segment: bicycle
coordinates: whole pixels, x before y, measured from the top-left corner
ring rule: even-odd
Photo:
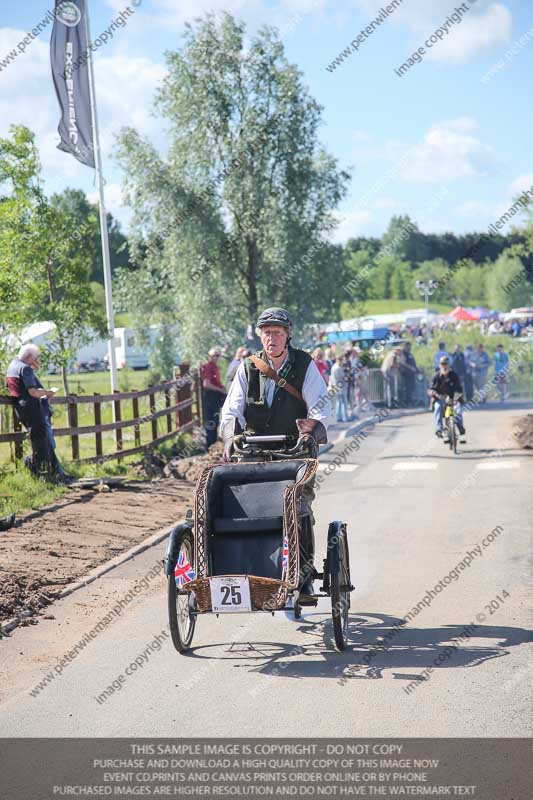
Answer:
[[[443,442],[449,444],[450,449],[457,455],[457,447],[459,435],[458,424],[457,424],[455,404],[453,397],[447,396],[444,399],[445,406],[443,416],[447,437]]]

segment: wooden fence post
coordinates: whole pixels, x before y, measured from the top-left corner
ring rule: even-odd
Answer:
[[[78,428],[78,414],[77,403],[72,401],[69,398],[68,403],[68,420],[70,428]],[[79,436],[76,434],[71,434],[71,443],[72,457],[73,461],[79,461]]]
[[[202,425],[203,421],[203,397],[202,392],[201,369],[194,369],[194,390],[196,402],[196,407],[197,417],[199,425]]]
[[[192,391],[190,370],[190,366],[187,364],[180,364],[180,376],[187,379],[183,383],[181,394],[181,400],[192,400]],[[187,424],[191,422],[193,418],[192,411],[192,405],[183,409],[180,418],[180,424]]]
[[[133,397],[132,402],[133,418],[138,420],[139,416],[139,401],[138,397]],[[134,438],[136,447],[140,447],[141,445],[140,425],[136,424],[134,427]]]
[[[154,414],[156,412],[155,391],[153,385],[150,384],[147,388],[151,390],[149,396],[149,400],[150,414]],[[157,419],[151,419],[152,441],[156,440],[158,438],[157,423]]]
[[[121,422],[121,409],[120,392],[116,391],[114,394],[118,397],[113,401],[114,405],[115,415],[115,422]],[[121,451],[123,449],[122,434],[122,429],[118,427],[115,431],[116,447],[117,451]],[[119,455],[118,459],[120,462],[121,458]]]
[[[16,440],[14,446],[15,461],[21,461],[23,457],[23,440]],[[16,413],[14,404],[12,408],[13,420],[13,430],[16,434],[22,430],[22,426],[20,421]]]
[[[169,388],[164,389],[165,403],[165,407],[168,409],[171,405],[171,393]],[[172,414],[168,413],[166,416],[167,429],[167,433],[172,432]]]
[[[95,442],[96,456],[100,458],[103,454],[102,437],[102,432],[95,432]],[[101,403],[95,400],[94,405],[94,421],[97,426],[102,425]],[[94,394],[96,395],[100,394],[95,392]]]
[[[174,386],[175,398],[175,403],[179,404],[181,400],[181,390],[180,388],[181,384],[179,380],[179,376],[177,371],[175,368],[174,372],[175,388]],[[180,410],[178,409],[175,415],[175,426],[174,430],[179,430],[181,425],[180,424]]]

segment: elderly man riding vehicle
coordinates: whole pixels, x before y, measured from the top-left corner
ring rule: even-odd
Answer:
[[[281,308],[269,308],[262,312],[257,322],[256,331],[261,340],[262,350],[244,360],[238,368],[221,411],[221,435],[224,442],[224,459],[229,462],[233,451],[233,441],[236,434],[242,431],[246,434],[267,436],[284,435],[299,441],[320,444],[327,442],[327,424],[331,411],[331,404],[325,383],[316,365],[308,353],[291,345],[292,321],[288,312]],[[302,582],[301,597],[313,594],[312,579],[313,575],[314,535],[311,527],[307,540],[302,543],[302,561],[307,567],[305,574],[301,575]],[[305,499],[309,509],[315,493],[310,489]]]

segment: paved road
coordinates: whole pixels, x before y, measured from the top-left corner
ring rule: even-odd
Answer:
[[[431,435],[431,419],[425,412],[385,420],[349,451],[343,465],[327,476],[328,466],[355,439],[348,437],[322,458],[324,480],[316,502],[318,553],[324,554],[327,523],[336,517],[348,521],[353,583],[349,647],[342,655],[334,650],[327,600],[296,622],[288,614],[235,616],[218,620],[211,616],[199,619],[192,653],[185,658],[174,652],[166,627],[165,588],[161,576],[150,581],[144,592],[126,605],[120,617],[87,644],[61,672],[53,667],[163,555],[163,546],[154,549],[52,607],[53,619],[16,631],[0,644],[2,735],[67,736],[315,735],[336,736],[528,736],[532,735],[531,634],[533,454],[516,449],[510,436],[512,419],[526,409],[493,407],[468,414],[468,442],[456,457]],[[143,653],[142,666],[122,682],[119,676]],[[116,688],[104,703],[95,700],[114,680]],[[33,689],[48,674],[55,675],[40,691]],[[397,625],[410,612],[409,624]]]

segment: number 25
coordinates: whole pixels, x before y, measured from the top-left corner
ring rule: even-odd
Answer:
[[[241,604],[241,594],[239,590],[240,587],[234,586],[229,587],[223,585],[221,589],[224,595],[221,604],[228,605],[232,604],[237,605]],[[231,600],[229,599],[231,594]]]

